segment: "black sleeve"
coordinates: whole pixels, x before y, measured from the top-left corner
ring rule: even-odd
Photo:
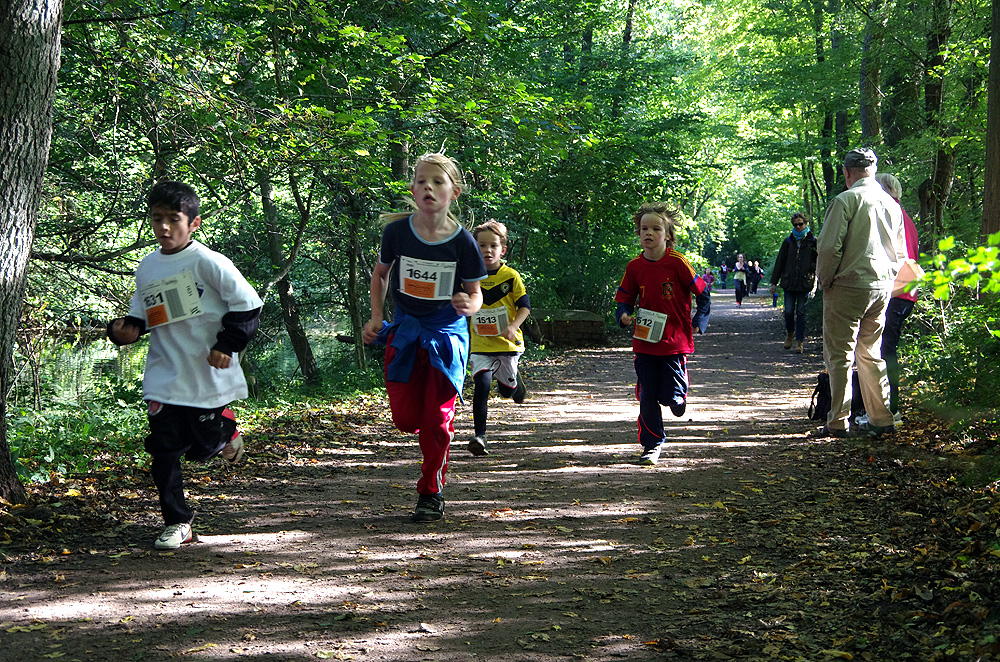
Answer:
[[[784,272],[787,255],[789,240],[785,239],[782,243],[778,256],[773,267],[770,280],[772,285],[776,285],[779,283],[781,276]]]
[[[634,305],[618,302],[616,306],[615,318],[618,325],[621,329],[625,327],[621,320],[623,314],[627,314],[632,315],[634,312]]]
[[[255,334],[259,326],[259,319],[261,307],[250,311],[230,312],[225,314],[222,319],[223,329],[217,334],[217,343],[211,348],[230,355],[243,351]]]
[[[118,346],[121,346],[127,343],[119,343],[112,333],[112,325],[119,319],[123,320],[125,325],[130,325],[138,327],[140,336],[147,332],[144,320],[130,316],[124,316],[124,317],[114,319],[108,322],[106,328],[106,334],[109,341]]]

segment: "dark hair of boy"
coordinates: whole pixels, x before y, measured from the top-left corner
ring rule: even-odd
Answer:
[[[496,235],[499,239],[502,247],[506,248],[508,240],[508,236],[506,226],[498,221],[494,220],[489,220],[475,227],[472,231],[473,237],[477,239],[479,232],[488,231]]]
[[[187,215],[189,223],[199,215],[199,198],[195,190],[190,186],[184,183],[175,181],[161,181],[154,185],[147,196],[147,208],[160,207],[180,212]]]

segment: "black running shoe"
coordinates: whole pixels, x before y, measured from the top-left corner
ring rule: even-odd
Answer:
[[[526,397],[526,387],[522,376],[518,375],[515,389],[512,395],[512,399],[514,403],[519,404],[523,403]]]
[[[486,448],[486,440],[484,435],[475,435],[470,441],[467,448],[472,455],[478,457],[485,456],[489,453]]]
[[[443,516],[445,502],[441,494],[435,494],[433,495],[419,495],[417,504],[412,517],[412,521],[417,522],[429,522],[441,520]]]

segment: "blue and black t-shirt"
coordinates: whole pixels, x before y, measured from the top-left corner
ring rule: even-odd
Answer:
[[[433,243],[422,239],[412,228],[412,216],[389,224],[383,232],[379,262],[391,266],[390,289],[397,310],[416,317],[423,317],[434,314],[450,303],[451,296],[462,290],[462,282],[479,281],[486,277],[486,268],[477,244],[469,231],[460,226],[449,238]]]

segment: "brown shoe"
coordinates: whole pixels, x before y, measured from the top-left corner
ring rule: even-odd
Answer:
[[[788,333],[784,342],[784,349],[787,350],[791,349],[794,338],[794,333]]]
[[[803,341],[798,341],[797,346],[797,353],[802,354],[804,350],[803,343]]]

